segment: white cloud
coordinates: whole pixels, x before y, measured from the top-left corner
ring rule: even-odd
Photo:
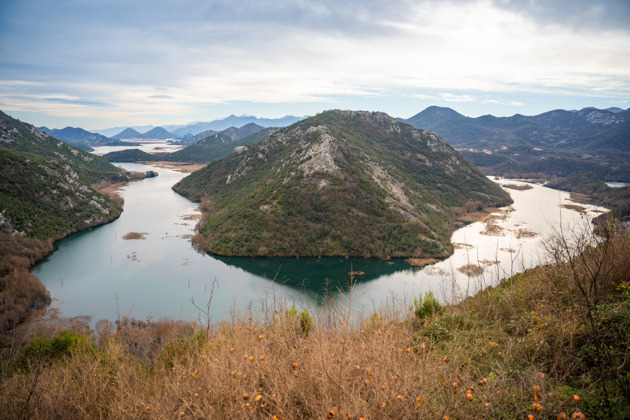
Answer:
[[[234,4],[226,1],[185,3],[190,9],[178,2],[144,8],[110,1],[103,5],[80,2],[58,9],[42,6],[29,11],[36,16],[22,29],[18,20],[6,18],[5,33],[0,33],[0,87],[0,101],[13,109],[41,111],[63,116],[97,114],[114,118],[139,118],[144,115],[188,115],[206,104],[225,104],[240,101],[273,104],[315,103],[325,106],[339,97],[366,98],[400,94],[420,100],[435,99],[450,102],[524,106],[522,100],[500,100],[502,92],[512,99],[517,94],[596,95],[619,101],[630,96],[630,33],[627,28],[576,27],[551,18],[541,25],[536,9],[526,13],[505,3],[497,5],[489,0],[401,2],[354,1],[290,2],[260,0]],[[43,98],[67,98],[52,104]]]

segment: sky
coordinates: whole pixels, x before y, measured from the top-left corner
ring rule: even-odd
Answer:
[[[590,106],[630,108],[630,0],[414,0],[165,0],[0,0],[0,110],[23,121],[51,128],[74,126],[95,130],[118,126],[181,124],[220,119],[232,114],[274,118],[286,115],[309,116],[328,109],[383,111],[395,117],[409,118],[431,105],[446,106],[472,117],[488,114],[499,116],[534,115],[554,109],[579,109]]]

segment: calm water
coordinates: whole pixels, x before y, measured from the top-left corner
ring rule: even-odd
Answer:
[[[53,254],[31,271],[43,281],[64,316],[91,315],[94,321],[101,319],[113,320],[124,315],[144,319],[150,315],[153,319],[166,318],[196,320],[199,312],[190,302],[203,303],[208,299],[213,280],[218,284],[211,306],[213,320],[227,319],[232,310],[241,311],[250,304],[265,301],[270,304],[279,299],[316,310],[324,304],[343,305],[351,298],[354,310],[367,313],[394,298],[409,301],[415,296],[432,290],[442,300],[453,301],[494,283],[500,278],[537,264],[541,259],[540,243],[560,221],[567,225],[584,224],[584,217],[575,211],[562,209],[560,205],[569,204],[568,194],[536,185],[525,191],[508,190],[515,201],[514,205],[497,213],[489,236],[486,224],[476,222],[456,231],[452,237],[458,248],[449,259],[423,269],[417,269],[400,260],[386,261],[336,258],[266,259],[213,257],[195,252],[189,238],[193,232],[197,205],[173,192],[170,187],[185,175],[171,170],[130,163],[120,165],[126,169],[139,171],[156,170],[159,176],[134,183],[124,188],[125,210],[118,220],[90,231],[74,235],[58,243]],[[458,269],[468,264],[480,265],[485,270],[481,276],[470,276]],[[129,232],[144,233],[144,239],[126,240],[122,237]],[[354,287],[349,289],[350,271],[366,273],[354,277]]]

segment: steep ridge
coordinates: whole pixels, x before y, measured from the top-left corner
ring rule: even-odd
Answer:
[[[30,311],[44,307],[51,299],[39,280],[28,272],[31,265],[52,251],[52,242],[74,232],[87,229],[107,222],[117,217],[121,211],[121,205],[95,190],[92,185],[103,182],[108,183],[128,180],[128,175],[106,161],[51,137],[32,125],[23,123],[0,112],[0,334],[23,322]]]
[[[510,204],[509,196],[435,134],[399,122],[384,113],[345,111],[328,111],[282,129],[249,148],[239,148],[232,154],[187,177],[173,187],[176,191],[192,199],[202,201],[206,216],[195,242],[204,250],[221,255],[299,256],[426,257],[445,257],[451,253],[450,237],[454,215],[469,209]]]

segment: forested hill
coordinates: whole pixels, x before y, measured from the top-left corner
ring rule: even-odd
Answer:
[[[50,238],[57,239],[69,233],[101,224],[117,216],[121,210],[120,206],[109,198],[93,190],[92,185],[102,181],[116,182],[126,180],[126,174],[106,161],[51,137],[32,125],[23,123],[0,112],[0,198],[1,226],[11,232],[42,239]]]
[[[52,251],[52,242],[76,231],[88,229],[116,218],[121,213],[121,205],[91,187],[98,183],[108,183],[128,180],[128,175],[104,160],[49,136],[39,129],[12,118],[0,111],[0,335],[22,323],[31,311],[43,308],[50,302],[50,297],[38,278],[29,273],[29,268]]]
[[[508,195],[435,134],[399,122],[383,113],[344,111],[328,111],[282,129],[256,144],[213,163],[185,178],[173,188],[189,198],[203,201],[207,219],[196,242],[207,251],[222,255],[324,256],[343,255],[372,257],[447,256],[451,251],[452,216],[467,209],[512,203]]]

